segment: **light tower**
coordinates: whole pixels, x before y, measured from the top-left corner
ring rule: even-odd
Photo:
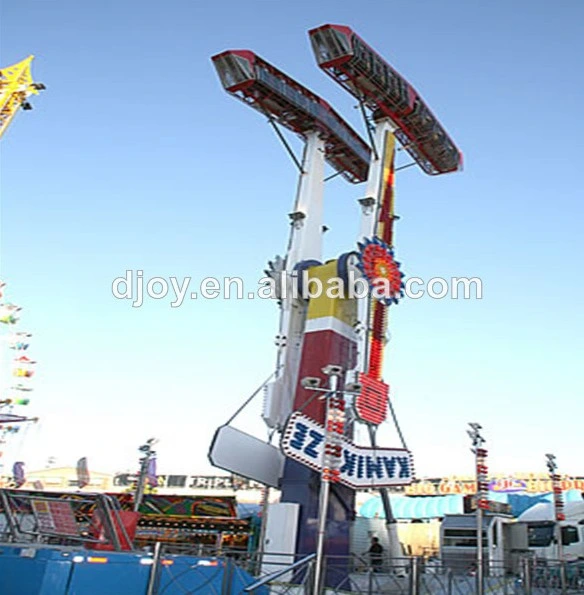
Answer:
[[[557,473],[558,469],[556,458],[554,454],[549,453],[545,455],[546,459],[546,464],[552,484],[555,522],[554,530],[557,547],[558,559],[560,566],[560,576],[562,592],[566,592],[566,572],[563,548],[561,524],[560,523],[566,519],[562,494],[561,479],[560,475]]]
[[[476,496],[476,516],[477,562],[477,595],[483,595],[484,591],[484,570],[485,566],[483,557],[484,511],[489,509],[488,492],[488,470],[486,462],[487,450],[483,448],[485,440],[479,431],[483,428],[479,423],[469,423],[470,428],[467,432],[472,442],[472,446],[471,450],[475,456],[475,464],[477,491]]]
[[[138,449],[142,456],[139,461],[140,465],[134,496],[134,512],[138,512],[144,496],[146,486],[156,487],[156,453],[153,447],[158,441],[156,438],[150,438],[142,445]]]

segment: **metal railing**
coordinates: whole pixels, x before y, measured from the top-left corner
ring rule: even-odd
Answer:
[[[84,494],[70,495],[65,499],[49,492],[43,493],[29,493],[13,489],[0,489],[0,541],[12,543],[30,543],[67,546],[82,545],[89,547],[105,547],[117,551],[127,548],[131,543],[120,517],[120,507],[118,501],[105,494]],[[126,546],[122,547],[122,541]]]
[[[172,592],[229,595],[322,595],[474,595],[478,592],[476,565],[462,556],[442,561],[431,557],[414,557],[370,559],[367,555],[325,556],[322,574],[324,580],[318,593],[314,593],[314,554],[302,556],[217,548],[199,544],[156,544],[152,549],[139,551],[152,560],[147,595],[167,595]],[[43,517],[44,506],[63,502],[58,496],[29,494],[14,490],[0,490],[0,540],[15,543],[94,547],[108,543],[113,551],[121,549],[119,541],[127,539],[116,503],[104,496],[80,494],[67,500],[71,515],[75,518],[74,527],[51,527],[49,517]],[[569,562],[536,559],[528,554],[512,567],[489,563],[484,566],[484,595],[584,595],[584,560]],[[94,520],[98,510],[101,529],[96,533]],[[60,505],[55,509],[62,512]]]
[[[316,558],[316,554],[311,554],[298,561],[266,576],[247,587],[242,590],[246,593],[254,593],[262,587],[274,582],[289,573],[297,573],[307,567],[308,572],[304,573],[304,576],[302,580],[302,586],[306,586],[312,577],[313,565]]]
[[[323,571],[326,584],[315,594],[313,584],[314,554],[289,561],[290,554],[269,554],[269,564],[262,564],[262,553],[246,554],[239,552],[222,552],[216,559],[222,561],[228,579],[219,595],[348,595],[477,595],[477,585],[476,570],[457,571],[435,559],[416,557],[394,559],[384,558],[381,565],[372,566],[364,556],[353,555],[348,557],[326,556]],[[518,574],[513,574],[502,566],[490,564],[485,570],[484,583],[484,595],[571,595],[584,594],[584,561],[564,565],[566,583],[563,589],[561,581],[561,565],[556,561],[538,561],[526,558]],[[257,579],[241,589],[232,589],[229,581],[239,577],[242,572]],[[165,595],[154,590],[147,595]],[[168,572],[162,565],[161,574]],[[216,591],[208,590],[209,595]]]

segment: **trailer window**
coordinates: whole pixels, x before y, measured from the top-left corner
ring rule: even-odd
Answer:
[[[579,537],[578,532],[576,527],[572,526],[565,526],[561,528],[561,534],[562,544],[567,546],[568,545],[579,542]]]
[[[542,524],[528,524],[528,547],[547,547],[552,543],[554,528],[553,523],[546,523]]]
[[[444,529],[443,545],[447,547],[476,547],[477,543],[477,533],[475,529]],[[488,541],[484,532],[483,533],[483,546],[488,546]]]

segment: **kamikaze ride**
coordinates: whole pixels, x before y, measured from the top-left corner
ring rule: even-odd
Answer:
[[[311,553],[349,556],[349,526],[354,515],[355,489],[381,488],[388,522],[392,520],[386,487],[411,483],[414,475],[412,460],[403,440],[399,448],[380,447],[376,441],[376,428],[388,418],[389,386],[384,382],[382,369],[389,308],[403,297],[403,273],[394,253],[394,165],[397,139],[426,174],[435,175],[461,170],[462,155],[413,87],[347,26],[326,25],[308,32],[318,65],[358,100],[367,127],[368,145],[328,103],[249,50],[229,50],[212,57],[224,89],[266,116],[298,165],[299,179],[287,254],[270,262],[268,273],[277,282],[280,311],[275,378],[266,386],[263,417],[270,430],[281,435],[280,450],[286,456],[275,482],[282,489],[281,504],[270,506],[266,532],[270,534],[270,524],[279,523],[272,535],[282,534],[282,522],[286,523],[286,541],[265,540],[264,550],[299,555]],[[361,215],[356,248],[323,264],[322,245],[325,162],[351,183],[367,182],[366,197],[359,199]],[[312,283],[325,287],[333,279],[343,279],[345,290],[358,277],[370,286],[368,296],[358,299],[345,292],[332,298],[324,291],[316,297],[307,297],[306,286]],[[302,161],[295,158],[277,125],[297,133],[305,142]],[[346,561],[329,564],[323,580],[329,587],[339,584],[348,571]],[[352,441],[355,422],[366,425],[371,444],[359,446]],[[212,463],[243,475],[241,468],[219,463],[211,454]],[[245,472],[254,479],[266,475],[248,465]]]

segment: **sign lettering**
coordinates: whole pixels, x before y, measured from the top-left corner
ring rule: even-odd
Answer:
[[[355,445],[346,438],[342,443],[342,462],[340,470],[340,483],[356,489],[367,488],[406,485],[413,481],[413,465],[409,451],[397,448],[370,448]],[[324,427],[300,412],[295,412],[290,417],[282,437],[281,447],[284,454],[317,471],[322,469],[324,453],[325,431]]]

